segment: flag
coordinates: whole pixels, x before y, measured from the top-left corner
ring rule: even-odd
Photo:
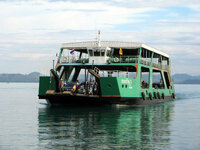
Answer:
[[[71,55],[74,55],[75,51],[73,48],[70,52]]]
[[[122,55],[123,55],[123,52],[121,47],[119,50],[119,54]]]

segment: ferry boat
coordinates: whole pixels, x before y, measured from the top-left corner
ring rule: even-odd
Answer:
[[[173,100],[175,99],[175,91],[170,69],[170,59],[169,55],[159,50],[146,45],[146,44],[130,42],[108,41],[99,41],[75,42],[62,44],[58,57],[56,66],[50,70],[50,76],[40,76],[39,89],[39,99],[46,99],[49,104],[56,105],[79,105],[114,104],[137,105],[142,105],[154,103],[158,103]]]

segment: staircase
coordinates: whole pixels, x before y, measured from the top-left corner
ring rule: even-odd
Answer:
[[[88,70],[89,72],[90,73],[97,78],[100,79],[99,72],[99,70],[96,66],[93,70],[91,69]]]

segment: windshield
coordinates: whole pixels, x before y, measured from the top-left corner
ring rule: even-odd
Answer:
[[[93,48],[95,49],[89,49],[88,52],[89,56],[105,56],[106,52],[106,50],[104,49],[97,49]],[[108,52],[110,53],[110,51]],[[107,53],[107,55],[108,55],[108,54]],[[110,55],[111,54],[109,54],[109,55]]]

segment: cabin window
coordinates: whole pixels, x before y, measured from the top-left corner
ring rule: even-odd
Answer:
[[[105,50],[103,48],[101,51],[101,56],[104,56],[105,54]]]
[[[140,55],[144,58],[151,58],[151,56],[152,52],[146,49],[142,49],[142,55]]]
[[[105,77],[106,72],[104,70],[101,70],[100,69],[99,74],[101,77]]]
[[[88,54],[86,53],[82,53],[82,57],[80,58],[88,58]]]
[[[106,54],[106,55],[110,57],[111,55],[111,51],[109,49]]]
[[[116,71],[112,72],[112,77],[118,77],[118,73],[119,72]]]
[[[149,88],[149,68],[141,67],[141,87],[144,88]]]
[[[123,54],[122,56],[126,56],[130,58],[135,58],[139,57],[139,50],[137,49],[128,49],[122,48]],[[115,57],[119,57],[120,56],[119,51],[121,49],[118,48],[114,48],[116,49],[112,49],[111,54],[112,55]]]
[[[168,90],[170,87],[170,81],[169,77],[168,72],[164,72],[164,75],[166,83]]]
[[[162,56],[162,65],[169,65],[169,59],[166,57]]]
[[[157,70],[153,70],[153,74],[152,77],[153,85],[152,83],[153,87],[154,88],[159,89],[163,89],[164,88],[164,84],[162,75],[161,71]]]
[[[123,70],[117,70],[117,73],[118,77],[127,78],[136,78],[137,74],[137,71],[135,67],[134,66],[130,66],[128,67],[124,67]]]
[[[128,77],[131,78],[136,78],[137,74],[137,71],[135,66],[130,66],[132,67],[128,67],[127,72],[128,70]]]
[[[100,70],[99,72],[99,76],[102,77],[117,77],[117,73],[115,71],[107,70]]]
[[[128,77],[131,78],[136,78],[136,72],[129,72],[129,73]]]
[[[146,65],[150,65],[151,60],[152,52],[146,49],[142,49],[141,58],[141,63]]]
[[[129,78],[136,78],[137,72],[136,68],[133,66],[125,66],[127,67],[123,66],[125,67],[119,66],[109,66],[109,68],[107,68],[108,66],[103,67],[105,66],[102,67],[98,69],[100,69],[99,74],[102,77],[114,77]],[[107,70],[102,70],[105,69]]]
[[[94,51],[94,56],[100,56],[100,51]]]
[[[154,53],[153,60],[153,62],[157,64],[162,62],[162,56],[156,53]]]
[[[89,56],[93,56],[93,50],[90,49],[89,52]]]
[[[121,71],[118,72],[118,77],[125,78],[127,78],[127,72]]]

